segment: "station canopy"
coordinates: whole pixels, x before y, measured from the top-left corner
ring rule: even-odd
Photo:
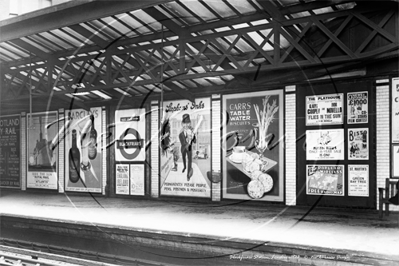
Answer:
[[[37,97],[50,96],[65,100],[72,98],[82,102],[93,101],[104,101],[126,97],[159,97],[162,91],[168,97],[193,99],[198,95],[209,93],[218,93],[231,89],[281,85],[288,85],[299,80],[314,79],[350,71],[361,73],[365,63],[397,56],[398,52],[397,13],[398,1],[383,1],[379,4],[367,1],[261,0],[197,0],[165,1],[157,0],[135,1],[110,1],[91,0],[68,2],[6,20],[0,21],[1,102]]]

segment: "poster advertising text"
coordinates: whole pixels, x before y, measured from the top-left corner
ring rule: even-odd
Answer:
[[[347,109],[348,107],[347,123],[350,124],[368,123],[368,93],[369,92],[366,91],[362,92],[352,92],[347,94]]]
[[[210,114],[211,106],[209,98],[196,99],[194,103],[187,100],[168,101],[163,104],[163,116],[161,120],[161,129],[160,136],[161,140],[160,179],[161,195],[200,197],[210,197],[211,193],[211,185],[210,181],[207,177],[207,172],[211,170],[211,116]]]
[[[368,197],[369,195],[369,166],[367,165],[348,165],[348,195],[351,196]]]
[[[130,195],[135,195],[144,196],[145,194],[145,188],[144,184],[145,176],[145,168],[144,164],[131,164],[130,167]]]
[[[351,128],[353,129],[348,129],[348,159],[351,160],[368,160],[369,158],[369,135],[368,128]]]
[[[52,189],[58,189],[58,140],[59,127],[58,124],[58,112],[45,112],[47,113],[28,114],[27,119],[27,158],[28,162],[27,181],[27,188]]]
[[[344,165],[307,165],[306,169],[307,173],[307,181],[306,183],[307,195],[319,195],[340,196],[344,196]]]
[[[395,144],[394,146],[393,144],[392,155],[392,163],[391,161],[392,169],[392,177],[394,177],[399,178],[399,145]]]
[[[343,105],[343,94],[337,94],[315,95],[306,97],[306,126],[318,125],[322,125],[343,124],[343,118],[344,114]]]
[[[344,129],[325,129],[321,130],[306,130],[306,160],[344,160]]]
[[[0,117],[0,187],[19,188],[21,187],[20,181],[21,179],[20,164],[21,166],[20,155],[20,127],[21,119],[19,115],[15,116],[4,116]]]
[[[128,164],[116,164],[116,194],[127,195],[129,195],[129,184],[130,168]]]
[[[248,93],[224,95],[223,100],[222,160],[223,168],[223,198],[248,200],[271,201],[279,202],[284,200],[283,185],[284,174],[283,173],[283,124],[284,104],[282,91],[279,90],[267,91]],[[245,148],[244,153],[236,147]],[[269,179],[269,184],[262,182]],[[261,177],[263,175],[263,181],[259,182]]]
[[[393,78],[392,81],[392,142],[395,143],[399,143],[399,78]]]
[[[145,108],[141,109],[116,110],[115,115],[115,158],[117,162],[145,161]]]
[[[101,193],[102,189],[102,163],[101,144],[102,124],[101,107],[96,107],[89,110],[79,109],[71,110],[67,110],[65,115],[66,119],[65,126],[66,130],[65,141],[65,190],[68,191]]]

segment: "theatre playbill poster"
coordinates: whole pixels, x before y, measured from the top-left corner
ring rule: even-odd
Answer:
[[[102,125],[102,116],[101,107],[86,110],[80,109],[70,110],[66,111],[66,118],[65,127],[66,131],[65,138],[65,187],[65,191],[87,192],[102,193],[102,151],[101,147]]]
[[[344,97],[342,93],[337,94],[315,95],[306,97],[306,114],[305,114],[307,126],[320,125],[324,125],[343,124],[343,118],[344,114],[343,105],[343,101]]]
[[[393,78],[392,81],[392,113],[391,111],[392,119],[392,142],[395,143],[399,143],[399,78]]]
[[[160,128],[160,191],[161,195],[199,197],[211,197],[211,181],[207,178],[207,173],[211,168],[211,103],[210,98],[197,98],[194,103],[187,100],[182,100],[168,101],[164,102]]]
[[[246,200],[269,201],[280,202],[284,200],[284,191],[283,182],[284,178],[283,143],[284,139],[283,132],[283,119],[284,109],[283,92],[279,90],[268,91],[223,95],[222,154],[223,198]]]
[[[369,139],[368,128],[351,128],[353,129],[348,129],[348,159],[351,160],[368,160],[369,158]]]
[[[367,90],[362,92],[352,92],[347,94],[347,98],[348,110],[347,120],[348,124],[368,123],[368,94]]]
[[[325,129],[321,130],[306,130],[306,160],[344,160],[344,129]]]
[[[27,158],[28,162],[27,181],[27,188],[32,188],[56,190],[58,189],[58,173],[57,169],[58,167],[57,163],[58,157],[58,143],[57,139],[59,130],[58,123],[58,112],[46,112],[44,113],[27,114]]]
[[[11,116],[1,116],[0,119],[0,187],[17,188],[21,187],[20,179],[21,181],[21,173],[20,169],[21,161],[20,154],[21,156],[21,144],[20,131],[21,117],[18,115]]]
[[[307,181],[306,183],[307,195],[317,195],[340,196],[344,196],[344,165],[307,165],[306,169],[307,173]]]
[[[129,181],[130,171],[129,164],[116,164],[116,194],[127,195],[129,195]]]
[[[368,197],[369,195],[369,166],[367,165],[348,165],[348,195],[351,196]]]

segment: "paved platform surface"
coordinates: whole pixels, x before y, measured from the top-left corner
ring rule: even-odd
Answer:
[[[154,231],[164,234],[173,233],[214,237],[230,240],[260,241],[319,247],[324,248],[363,252],[399,257],[399,212],[392,212],[390,216],[379,219],[377,210],[359,210],[301,207],[291,207],[273,204],[261,206],[242,202],[235,203],[227,202],[188,203],[166,199],[151,200],[96,197],[85,195],[80,196],[65,194],[47,194],[32,192],[19,192],[1,191],[0,198],[0,214],[46,219],[54,221],[64,221],[68,222],[131,228]]]

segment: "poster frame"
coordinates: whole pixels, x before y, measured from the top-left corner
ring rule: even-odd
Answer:
[[[392,97],[391,104],[391,135],[392,143],[399,143],[399,120],[394,117],[399,115],[399,77],[395,77],[391,79],[391,99]]]
[[[346,106],[348,114],[347,115],[347,124],[349,125],[366,124],[369,122],[369,95],[368,91],[361,91],[357,92],[357,91],[355,92],[348,92],[347,95],[347,106]],[[365,104],[367,107],[366,117],[366,121],[362,122],[354,122],[350,121],[349,114],[350,110],[349,99],[349,95],[354,94],[359,94],[361,93],[366,94],[367,104]],[[356,117],[355,118],[356,120]]]
[[[59,120],[59,113],[56,109],[52,111],[47,111],[31,113],[27,113],[26,116],[26,145],[25,149],[26,153],[26,170],[25,177],[26,189],[36,189],[43,190],[41,189],[52,191],[58,191],[60,186],[59,172],[60,170],[59,168],[60,164],[59,160],[60,160],[58,148],[57,147],[56,158],[56,181],[56,188],[49,188],[29,187],[28,184],[29,162],[29,155],[28,157],[29,152],[28,147],[29,149],[28,141],[29,143],[29,129],[30,131],[29,124],[29,118],[35,115],[47,115],[53,113],[54,113],[56,117],[55,121],[56,121],[58,126],[57,129],[57,133],[58,135],[60,129]]]
[[[395,163],[393,162],[398,161],[399,163],[399,153],[395,153],[395,150],[396,148],[399,149],[399,143],[397,144],[392,144],[391,153],[391,178],[394,178],[399,179],[399,167],[395,168]]]
[[[309,196],[326,196],[339,197],[343,197],[347,196],[345,194],[345,164],[306,164],[306,195]],[[343,191],[342,195],[336,194],[327,194],[319,193],[309,194],[308,191],[308,186],[309,182],[308,177],[309,177],[308,172],[309,167],[316,167],[314,166],[333,167],[340,167],[342,170],[342,193]]]
[[[353,197],[364,197],[368,198],[370,194],[370,168],[368,164],[348,164],[348,179],[347,177],[348,187],[348,196]],[[351,167],[366,167],[367,169],[367,195],[355,195],[351,194],[350,190],[351,184],[350,185],[351,175],[352,171],[349,170]]]
[[[306,141],[305,139],[306,147],[306,160],[309,161],[320,161],[324,160],[329,161],[335,161],[344,160],[345,158],[345,138],[344,129],[342,128],[324,128],[322,129],[316,129],[306,130]],[[315,135],[319,132],[319,133],[323,132],[327,132],[329,131],[333,131],[337,132],[337,136],[339,137],[340,135],[341,139],[337,141],[337,145],[339,145],[341,149],[341,152],[334,157],[323,158],[309,157],[309,152],[311,147],[315,147],[310,145],[309,141],[308,143],[308,137],[312,134],[309,132],[314,132],[314,136]]]
[[[368,127],[364,127],[366,128],[348,128],[347,131],[347,145],[348,161],[362,160],[364,161],[369,160],[370,154],[369,156],[370,150],[370,131]],[[354,158],[350,156],[351,150],[351,142],[349,136],[350,131],[356,131],[354,130],[361,131],[359,130],[367,131],[367,157],[365,158],[358,158],[354,157]]]
[[[17,141],[19,142],[19,160],[20,164],[19,171],[19,186],[1,186],[0,184],[0,188],[15,189],[21,189],[22,187],[22,178],[23,180],[22,171],[22,155],[24,151],[24,148],[22,144],[23,143],[22,138],[23,135],[21,131],[22,131],[22,126],[21,121],[22,123],[22,118],[21,114],[13,114],[11,115],[2,115],[1,114],[0,119],[8,117],[18,117],[19,119],[19,137]]]
[[[228,194],[226,185],[227,176],[226,169],[227,165],[226,150],[222,145],[221,149],[222,179],[222,198],[227,199],[235,199],[244,200],[272,202],[283,202],[285,198],[285,177],[284,148],[285,144],[284,135],[284,117],[285,111],[284,90],[268,90],[266,91],[259,91],[242,93],[224,94],[221,99],[222,103],[221,109],[224,112],[227,100],[239,97],[243,98],[254,97],[263,97],[269,95],[274,95],[278,96],[279,102],[279,114],[278,118],[280,122],[278,128],[281,133],[280,139],[279,150],[279,160],[278,164],[279,170],[279,178],[278,176],[279,187],[278,196],[274,196],[266,195],[259,199],[253,199],[247,195]],[[223,114],[222,121],[223,128],[222,132],[222,136],[226,136],[226,119],[225,114]]]
[[[316,126],[335,125],[340,125],[344,124],[345,105],[344,104],[344,93],[331,93],[329,94],[325,94],[311,95],[305,96],[305,125],[308,126]],[[341,117],[341,121],[337,122],[330,122],[332,123],[326,122],[321,122],[315,123],[317,122],[311,123],[309,122],[308,115],[308,106],[307,102],[309,97],[330,96],[332,96],[330,95],[340,96],[341,100],[340,101],[342,109]]]

